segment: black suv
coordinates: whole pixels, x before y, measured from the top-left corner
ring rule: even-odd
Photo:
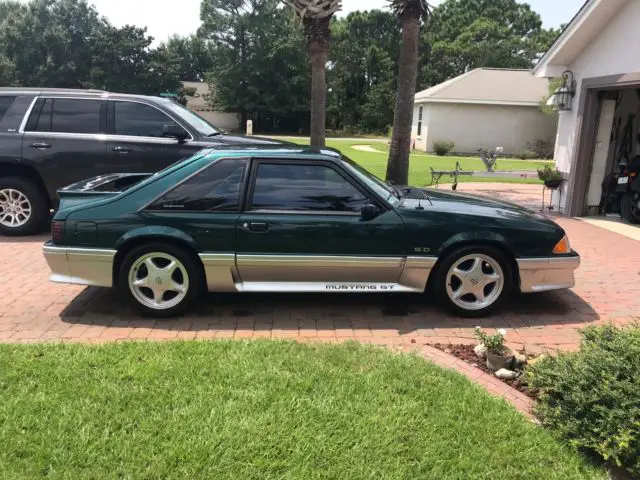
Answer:
[[[264,146],[284,143],[262,138],[231,135],[222,132],[194,113],[172,100],[158,97],[119,94],[93,90],[0,88],[0,233],[7,235],[25,235],[40,231],[48,220],[50,210],[57,208],[57,189],[83,179],[114,172],[155,172],[203,148],[232,144]]]

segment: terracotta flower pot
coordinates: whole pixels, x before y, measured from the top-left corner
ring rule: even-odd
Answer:
[[[504,352],[500,355],[487,351],[487,367],[494,372],[499,370],[503,368],[506,369],[511,369],[512,364],[514,356],[512,350],[505,347]]]

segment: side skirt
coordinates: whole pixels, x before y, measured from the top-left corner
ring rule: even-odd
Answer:
[[[423,290],[413,288],[395,283],[332,283],[310,282],[247,282],[237,284],[238,291],[243,292],[348,292],[369,293],[420,292]]]
[[[431,271],[437,261],[437,257],[407,257],[401,260],[395,282],[367,282],[360,278],[355,281],[321,281],[302,282],[292,281],[263,281],[243,282],[238,268],[236,255],[232,253],[202,253],[198,255],[203,263],[208,290],[220,292],[366,292],[374,293],[383,292],[424,292]],[[362,265],[372,269],[372,257],[351,257],[336,256],[332,257],[306,256],[266,256],[252,256],[264,261],[265,276],[268,278],[269,262],[273,262],[273,268],[281,269],[288,264],[292,268],[303,266],[307,268],[330,266],[328,274],[334,268],[340,271],[340,277],[350,277],[344,273],[350,269],[358,270],[358,263],[362,260]],[[374,257],[382,269],[391,260],[387,257]],[[372,276],[379,275],[373,267]],[[363,277],[361,270],[356,277]]]

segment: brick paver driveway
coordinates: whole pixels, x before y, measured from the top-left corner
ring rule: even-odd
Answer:
[[[577,329],[589,324],[610,321],[627,323],[640,316],[640,242],[574,219],[559,218],[558,222],[567,230],[573,245],[582,254],[582,265],[577,273],[577,286],[570,291],[516,296],[499,314],[486,319],[470,320],[448,316],[421,296],[403,295],[388,296],[360,294],[313,295],[309,294],[209,294],[190,315],[176,320],[158,322],[138,317],[110,290],[53,284],[47,281],[49,271],[40,251],[45,236],[22,239],[0,238],[0,342],[67,341],[106,341],[124,339],[220,338],[248,338],[265,337],[325,341],[349,339],[399,346],[441,342],[459,343],[472,341],[474,326],[509,328],[508,338],[514,346],[526,345],[532,351],[548,348],[574,349],[579,339]],[[479,190],[539,208],[540,187],[511,185],[482,185],[475,187],[462,185],[458,188],[463,191]]]

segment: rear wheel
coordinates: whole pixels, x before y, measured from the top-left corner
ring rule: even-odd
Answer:
[[[49,212],[48,204],[45,196],[31,180],[20,177],[5,177],[0,179],[0,233],[10,236],[18,236],[34,234],[43,230],[47,220]]]
[[[508,295],[512,288],[513,276],[508,260],[504,254],[498,250],[488,247],[465,247],[450,253],[439,266],[436,273],[434,286],[436,294],[444,305],[450,310],[456,314],[467,317],[477,317],[484,316],[498,308]]]
[[[151,244],[135,248],[125,258],[119,272],[118,281],[118,287],[121,292],[133,306],[143,314],[158,317],[171,317],[184,312],[197,298],[202,286],[201,274],[193,255],[180,248],[165,244]]]
[[[623,218],[632,224],[636,224],[640,223],[640,193],[625,194],[621,200],[621,213]]]

